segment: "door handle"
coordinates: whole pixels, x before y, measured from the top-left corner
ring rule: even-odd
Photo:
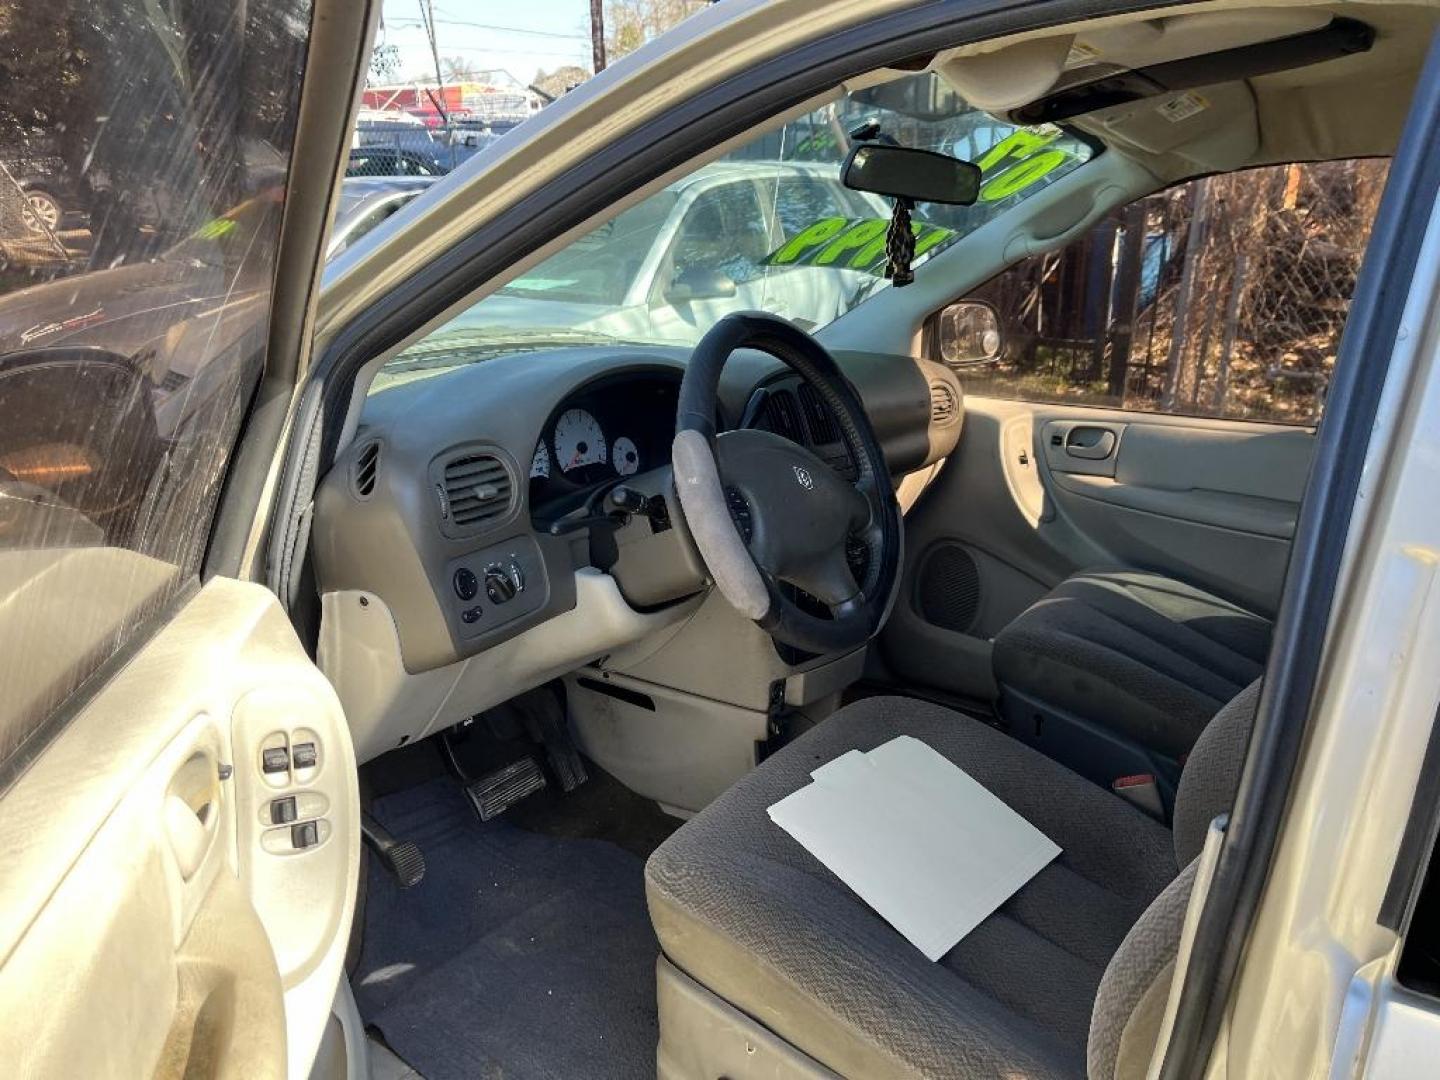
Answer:
[[[1102,460],[1107,458],[1113,453],[1117,441],[1115,432],[1106,428],[1095,426],[1075,426],[1066,433],[1064,444],[1065,452],[1072,457],[1090,460]]]
[[[207,753],[197,753],[190,757],[175,774],[166,793],[163,805],[164,829],[182,879],[187,882],[194,876],[209,851],[218,827],[220,790],[216,763]]]

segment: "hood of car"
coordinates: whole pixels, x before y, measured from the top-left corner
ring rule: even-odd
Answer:
[[[265,317],[267,294],[262,282],[241,288],[238,282],[226,282],[215,269],[177,261],[158,260],[60,280],[11,294],[0,301],[0,350],[7,354],[64,346],[97,348],[150,366],[158,382],[169,368],[166,358],[180,340],[195,341],[194,333],[219,324],[234,325],[236,315],[250,308],[257,322]]]

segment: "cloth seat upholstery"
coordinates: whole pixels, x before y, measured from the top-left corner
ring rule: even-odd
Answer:
[[[647,899],[663,951],[672,963],[708,990],[823,1064],[845,1076],[1084,1076],[1088,1068],[1112,1068],[1126,1021],[1168,959],[1155,956],[1155,925],[1173,926],[1170,957],[1179,941],[1173,911],[1188,898],[1189,886],[1176,875],[1198,855],[1210,817],[1230,806],[1259,690],[1250,688],[1217,721],[1216,750],[1197,748],[1196,758],[1219,759],[1180,790],[1187,812],[1173,832],[1043,755],[976,720],[934,705],[903,698],[872,698],[847,706],[759,766],[662,844],[647,863]],[[869,750],[903,733],[920,739],[955,763],[1055,841],[1063,853],[939,960],[933,964],[768,817],[766,808],[810,781],[810,771],[852,749]],[[1141,919],[1159,896],[1158,918]],[[1119,949],[1126,958],[1118,968],[1110,962]]]
[[[1211,717],[1263,671],[1273,630],[1272,621],[1192,586],[1154,573],[1120,569],[1086,571],[1068,578],[1006,626],[994,639],[993,668],[1002,693],[1017,691],[1029,699],[1117,733],[1146,748],[1175,759],[1188,752]]]

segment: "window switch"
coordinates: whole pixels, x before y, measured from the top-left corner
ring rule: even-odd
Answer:
[[[318,841],[318,826],[314,820],[293,825],[291,831],[292,846],[297,850],[301,850],[316,845]]]
[[[294,822],[297,817],[297,804],[294,795],[272,800],[271,805],[270,816],[272,825],[281,825]]]
[[[316,744],[312,742],[296,743],[292,748],[294,768],[298,770],[303,769],[314,768],[318,761],[318,756]]]
[[[289,755],[285,746],[264,748],[262,755],[262,771],[266,774],[278,773],[287,771],[289,767]]]

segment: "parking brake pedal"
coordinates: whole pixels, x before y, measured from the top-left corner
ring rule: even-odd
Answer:
[[[546,781],[540,766],[533,758],[525,757],[466,785],[466,793],[482,821],[489,821],[527,796],[545,788]]]
[[[410,888],[420,883],[425,874],[425,864],[422,852],[414,842],[397,840],[368,813],[362,813],[361,822],[363,838],[402,888]]]

